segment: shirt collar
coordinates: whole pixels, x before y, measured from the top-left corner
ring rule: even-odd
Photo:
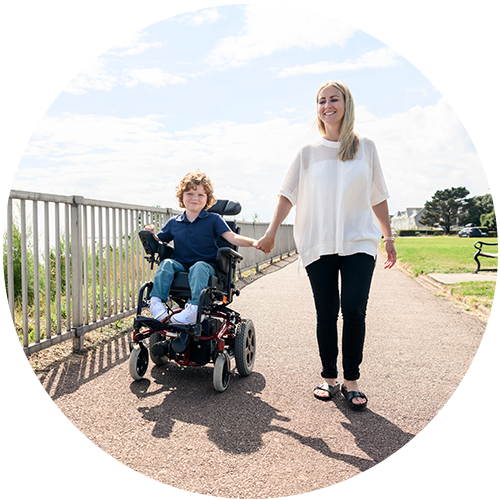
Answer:
[[[186,222],[191,223],[191,222],[186,216],[186,212],[185,210],[182,214],[177,217],[177,220],[181,222]],[[192,222],[194,222],[199,219],[202,219],[208,217],[208,212],[204,209],[203,208],[196,219]]]

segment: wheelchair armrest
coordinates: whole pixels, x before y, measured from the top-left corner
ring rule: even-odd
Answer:
[[[243,259],[242,255],[231,248],[227,247],[223,247],[218,249],[216,258],[217,268],[221,271],[226,274],[230,273],[231,260],[234,259],[235,262],[239,262]]]
[[[158,254],[159,260],[160,262],[167,258],[175,258],[175,252],[173,247],[167,244],[165,244],[159,241],[154,237],[153,233],[147,230],[141,230],[138,234],[146,254],[154,258],[155,254]]]

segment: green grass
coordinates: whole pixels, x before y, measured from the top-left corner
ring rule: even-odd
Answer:
[[[472,307],[476,307],[481,305],[491,309],[494,297],[496,282],[462,282],[449,287],[451,295],[461,299],[463,302]]]
[[[415,275],[435,273],[467,273],[475,271],[477,266],[473,257],[476,251],[474,247],[475,239],[452,237],[441,237],[411,237],[397,238],[396,243],[399,261],[407,265],[411,272]],[[483,258],[481,260],[481,269],[497,269],[499,259]],[[485,240],[489,242],[495,242],[499,240],[491,238]],[[496,246],[490,251],[496,253]]]
[[[396,247],[398,254],[398,260],[415,276],[434,273],[470,273],[476,270],[477,265],[473,257],[476,252],[474,245],[476,239],[438,236],[439,237],[405,237],[396,239]],[[489,310],[492,306],[496,282],[492,281],[484,282],[464,282],[444,286],[444,290],[463,304],[468,311],[477,310],[480,305]],[[498,269],[498,259],[480,257],[481,270]],[[485,240],[489,243],[497,242],[498,240],[493,238]],[[491,247],[490,253],[497,253],[496,247]],[[437,294],[443,298],[443,294]]]

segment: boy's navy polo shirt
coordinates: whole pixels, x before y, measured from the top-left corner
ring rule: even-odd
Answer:
[[[175,260],[187,265],[191,265],[199,261],[215,263],[215,260],[218,248],[216,242],[219,236],[224,233],[231,230],[227,224],[219,214],[208,212],[203,208],[197,218],[191,223],[187,218],[185,212],[179,216],[169,219],[157,236],[162,241],[167,243],[173,240],[175,249]]]

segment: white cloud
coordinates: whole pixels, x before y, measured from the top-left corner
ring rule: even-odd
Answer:
[[[355,60],[350,60],[343,62],[337,63],[330,61],[325,61],[304,65],[297,65],[293,67],[283,69],[276,77],[287,77],[292,75],[305,74],[319,74],[337,71],[349,71],[367,68],[383,68],[400,64],[397,58],[398,54],[393,50],[387,47],[367,52]]]
[[[186,171],[198,168],[207,172],[215,183],[217,197],[239,198],[243,205],[242,216],[249,220],[257,212],[262,220],[269,220],[273,212],[279,190],[289,166],[302,144],[319,137],[316,129],[311,136],[309,123],[282,118],[273,118],[256,124],[237,124],[229,121],[200,124],[185,130],[173,131],[165,129],[161,116],[148,116],[124,119],[92,115],[80,116],[67,114],[56,118],[46,117],[35,134],[17,171],[14,188],[62,194],[79,194],[91,198],[178,208],[173,194],[175,185]],[[442,98],[436,105],[414,108],[387,118],[378,118],[362,106],[356,110],[356,130],[375,141],[391,195],[390,204],[391,212],[410,206],[421,206],[438,189],[464,185],[475,195],[488,193],[488,185],[480,161],[466,132],[455,114]]]
[[[107,69],[105,60],[101,59],[96,59],[93,64],[76,76],[64,90],[69,93],[75,95],[84,94],[88,92],[88,90],[98,90],[111,91],[119,82],[119,75]]]
[[[467,14],[461,14],[457,17],[449,18],[436,18],[428,20],[428,28],[423,30],[415,30],[409,34],[425,40],[430,43],[434,43],[443,40],[480,40],[498,37],[498,19],[496,15],[488,15],[481,13],[475,15]]]
[[[206,22],[212,23],[220,19],[221,15],[217,8],[213,7],[215,8],[201,10],[195,13],[191,13],[185,16],[182,16],[177,19],[180,22],[185,22],[190,25],[194,25],[198,26]]]
[[[163,46],[163,43],[158,41],[147,43],[141,41],[141,39],[147,36],[147,32],[139,31],[131,34],[120,42],[112,46],[105,54],[107,56],[117,56],[122,57],[130,55],[137,55],[151,48],[158,48]]]
[[[33,137],[17,171],[14,187],[21,189],[62,194],[73,193],[96,199],[114,200],[133,203],[177,207],[174,197],[174,187],[187,170],[199,168],[207,172],[215,183],[217,196],[237,198],[245,202],[243,216],[249,220],[255,212],[268,218],[274,208],[276,195],[288,166],[295,154],[298,144],[305,141],[303,124],[291,125],[287,119],[275,119],[256,124],[236,124],[232,122],[220,122],[204,124],[173,133],[167,132],[158,116],[125,119],[92,115],[81,116],[67,114],[56,118],[46,117]]]
[[[182,76],[169,73],[158,67],[154,67],[152,68],[132,68],[124,70],[125,79],[124,84],[130,87],[135,87],[139,84],[160,88],[172,84],[185,83],[187,80]]]
[[[421,206],[430,199],[436,190],[464,185],[473,195],[486,194],[489,188],[483,167],[467,132],[447,101],[441,98],[436,105],[424,107],[417,106],[405,112],[381,119],[375,117],[362,108],[356,110],[356,131],[375,140],[391,195],[389,202],[392,212],[411,206]]]
[[[166,21],[174,21],[180,23],[184,23],[189,24],[193,26],[199,26],[205,23],[213,23],[218,20],[222,17],[219,11],[215,6],[210,9],[205,9],[200,5],[193,5],[188,8],[188,12],[187,15],[178,18],[176,17],[169,17]]]
[[[205,60],[210,64],[217,67],[238,67],[247,64],[250,60],[269,55],[276,51],[288,49],[292,47],[311,48],[325,47],[336,44],[341,45],[357,31],[352,27],[342,22],[333,19],[328,15],[323,15],[310,9],[306,10],[294,5],[294,8],[285,8],[274,3],[264,5],[251,5],[246,7],[246,23],[243,34],[236,36],[231,36],[221,39]]]

